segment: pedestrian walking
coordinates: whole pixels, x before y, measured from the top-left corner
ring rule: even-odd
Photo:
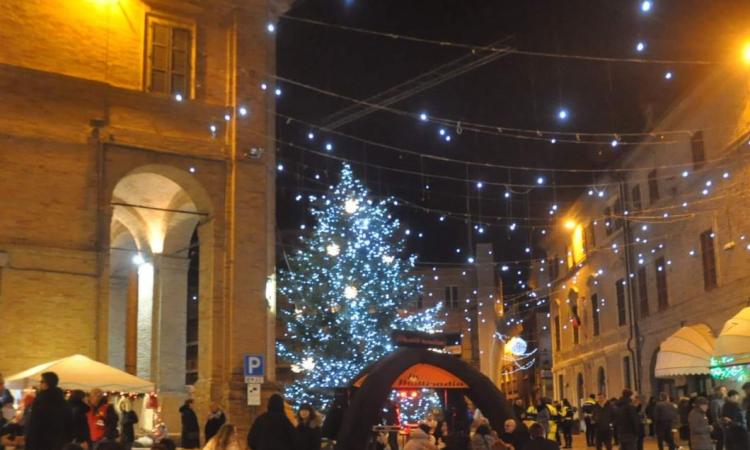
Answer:
[[[637,450],[637,444],[640,426],[640,420],[638,416],[636,408],[633,403],[633,391],[629,389],[624,389],[621,397],[617,403],[617,410],[615,420],[616,428],[618,435],[618,439],[621,450]]]
[[[533,423],[529,429],[530,439],[526,446],[526,450],[559,450],[559,445],[553,440],[547,439],[545,436],[546,430],[538,423]]]
[[[669,397],[667,393],[662,392],[659,396],[659,402],[655,405],[654,412],[654,424],[657,437],[657,445],[659,450],[663,450],[664,446],[664,442],[666,442],[669,450],[675,450],[676,446],[672,431],[675,423],[678,417],[678,412],[676,406],[669,401]]]
[[[132,407],[132,403],[128,397],[124,397],[119,401],[118,408],[119,410],[120,442],[126,450],[130,450],[132,447],[135,440],[135,424],[138,424],[139,419]]]
[[[612,450],[612,425],[614,418],[614,406],[606,399],[605,395],[601,393],[597,395],[597,402],[594,408],[592,419],[595,429],[595,446],[597,450],[601,450],[603,446],[608,450]]]
[[[69,406],[65,400],[63,392],[58,386],[60,378],[53,372],[46,372],[41,374],[38,393],[32,404],[25,435],[25,450],[52,450],[60,448],[73,439],[70,433],[72,426],[72,415]]]
[[[259,416],[254,422],[247,436],[247,445],[252,450],[288,450],[294,448],[295,429],[287,417],[284,410],[284,400],[282,396],[278,394],[273,394],[269,399],[267,411]]]
[[[564,448],[572,448],[572,436],[574,415],[576,410],[567,399],[563,399],[560,411],[561,422],[561,426],[564,442]]]
[[[69,396],[68,402],[71,412],[71,433],[73,442],[92,449],[88,419],[87,417],[90,410],[89,406],[85,401],[86,395],[84,391],[80,390],[72,390]]]
[[[699,397],[695,400],[693,408],[688,415],[689,440],[690,450],[713,450],[713,444],[711,436],[712,432],[712,427],[709,423],[707,415],[709,408],[709,401],[704,397]]]
[[[216,435],[221,427],[226,423],[226,416],[218,402],[214,401],[210,405],[210,410],[204,429],[205,440],[207,444],[215,434]]]
[[[714,390],[714,394],[710,400],[708,416],[709,423],[712,425],[712,434],[711,436],[715,442],[715,450],[723,450],[724,446],[724,437],[721,416],[722,418],[722,409],[724,405],[727,394],[727,390],[726,386],[717,386]]]
[[[651,396],[645,408],[645,413],[648,435],[652,437],[655,436],[655,428],[653,420],[653,415],[656,404],[656,400],[655,397]]]
[[[595,428],[592,419],[594,408],[596,404],[595,396],[594,394],[590,394],[588,399],[586,399],[581,407],[585,429],[586,443],[587,447],[591,447],[595,446]]]
[[[319,416],[311,405],[305,404],[299,408],[297,415],[296,441],[295,450],[320,450],[321,444],[321,427]]]
[[[203,450],[242,450],[239,442],[239,438],[236,427],[232,424],[228,423],[224,423],[204,446]]]
[[[179,409],[181,416],[181,423],[182,427],[181,434],[181,440],[180,444],[183,449],[195,449],[200,447],[200,435],[198,419],[193,407],[194,399],[187,399]]]
[[[637,444],[636,446],[637,450],[644,450],[644,441],[646,433],[646,429],[648,424],[648,420],[645,413],[645,407],[642,396],[638,395],[633,397],[634,403],[638,417],[639,421],[638,434]]]
[[[91,441],[94,448],[101,442],[106,441],[113,441],[117,439],[118,433],[117,429],[118,421],[118,417],[112,406],[108,403],[107,398],[104,394],[101,389],[95,388],[90,391],[88,398],[88,404],[90,409],[87,413],[87,419],[89,426]]]
[[[747,420],[739,402],[741,397],[736,390],[730,390],[725,401],[722,411],[722,421],[724,428],[724,442],[726,450],[748,450]]]

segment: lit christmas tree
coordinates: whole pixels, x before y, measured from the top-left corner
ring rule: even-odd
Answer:
[[[350,166],[344,165],[339,183],[326,196],[310,197],[312,215],[316,222],[311,233],[300,239],[303,247],[288,258],[288,270],[280,271],[279,291],[290,301],[292,308],[280,312],[285,323],[287,343],[278,343],[277,348],[280,358],[290,363],[293,371],[300,374],[297,381],[287,386],[286,395],[294,404],[309,403],[324,410],[327,406],[333,389],[345,386],[367,366],[394,350],[391,340],[392,330],[439,331],[443,325],[437,314],[440,306],[411,314],[406,313],[407,307],[417,299],[422,289],[420,278],[412,274],[416,257],[412,255],[405,259],[401,257],[405,243],[405,233],[399,230],[399,222],[390,215],[386,207],[393,200],[372,200],[363,184],[354,178]]]

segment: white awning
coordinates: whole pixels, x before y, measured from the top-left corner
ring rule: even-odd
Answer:
[[[745,307],[736,315],[726,322],[716,341],[714,356],[714,363],[723,366],[746,364],[750,363],[750,307]]]
[[[668,338],[661,344],[657,358],[655,372],[655,377],[669,377],[683,375],[696,375],[709,374],[710,361],[714,351],[714,345],[716,340],[707,324],[696,324],[682,327]]]
[[[12,389],[22,389],[37,384],[41,374],[48,371],[55,372],[59,378],[59,387],[63,389],[78,389],[86,391],[96,388],[106,391],[150,393],[155,389],[153,383],[130,374],[121,370],[93,360],[85,356],[77,354],[72,356],[38,365],[24,371],[5,378],[6,386]]]

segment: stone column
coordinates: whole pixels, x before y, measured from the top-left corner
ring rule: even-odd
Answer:
[[[120,369],[125,370],[126,324],[129,280],[127,278],[115,277],[111,277],[109,283],[109,293],[110,297],[109,308],[109,337],[108,342],[109,364]]]
[[[178,409],[187,396],[185,381],[186,363],[187,295],[187,279],[190,260],[186,258],[157,255],[154,259],[155,274],[154,289],[155,310],[154,315],[154,354],[152,362],[153,379],[159,392],[163,419],[170,430],[179,430],[181,424]]]
[[[144,263],[139,266],[138,271],[138,296],[137,327],[136,327],[138,347],[137,348],[137,376],[149,380],[153,380],[152,367],[153,334],[154,286],[154,266],[150,263]]]
[[[498,287],[498,280],[493,262],[492,249],[492,244],[478,244],[476,248],[477,294],[477,321],[478,343],[480,351],[480,371],[498,385],[500,381],[499,371],[501,367],[498,363],[502,355],[502,349],[495,336],[497,313],[496,302],[500,300],[501,291]]]
[[[185,392],[186,352],[187,300],[187,279],[189,264],[189,259],[183,258],[158,255],[154,257],[155,275],[155,299],[158,304],[157,312],[154,317],[156,323],[154,369],[154,380],[161,392]]]

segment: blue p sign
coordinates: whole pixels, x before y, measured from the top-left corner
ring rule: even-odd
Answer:
[[[255,376],[260,377],[264,376],[264,359],[263,355],[245,355],[244,362],[244,374],[246,377],[251,376]]]

